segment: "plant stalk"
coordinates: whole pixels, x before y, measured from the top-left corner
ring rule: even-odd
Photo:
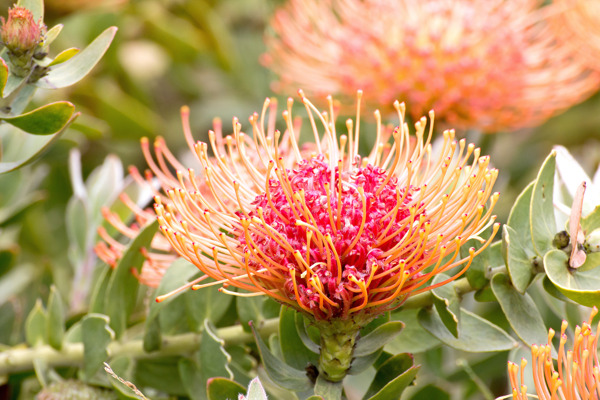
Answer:
[[[34,360],[42,360],[50,367],[82,366],[84,359],[84,348],[83,343],[65,343],[59,352],[47,344],[31,348],[13,348],[0,353],[0,376],[24,371],[33,370]],[[198,350],[203,333],[185,333],[185,334],[163,337],[160,350],[148,353],[143,350],[143,340],[139,339],[124,342],[116,341],[111,342],[107,347],[109,359],[116,356],[127,356],[136,359],[142,359],[157,358],[171,355],[186,354]],[[245,332],[241,325],[217,329],[217,336],[225,341],[225,345],[232,345],[251,342],[254,340],[252,334]],[[279,325],[279,318],[264,320],[258,327],[259,333],[265,337],[277,332]]]

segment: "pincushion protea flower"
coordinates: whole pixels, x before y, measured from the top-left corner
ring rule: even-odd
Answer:
[[[418,118],[430,109],[435,109],[437,117],[452,127],[493,132],[537,125],[553,115],[583,100],[599,89],[600,74],[589,70],[576,52],[553,37],[545,16],[556,12],[551,6],[540,8],[542,0],[492,0],[484,1],[462,0],[289,0],[287,4],[275,12],[271,25],[271,35],[266,38],[268,52],[262,61],[280,77],[274,88],[277,92],[301,87],[313,94],[337,93],[351,96],[356,88],[363,88],[375,104],[390,104],[396,98],[405,98],[414,118]]]
[[[499,195],[491,192],[498,171],[489,167],[490,159],[464,140],[454,141],[454,131],[444,131],[443,144],[437,153],[432,151],[433,112],[416,123],[416,139],[411,141],[403,104],[395,102],[399,122],[396,128],[383,126],[378,110],[374,113],[377,124],[374,149],[364,158],[358,154],[360,130],[360,91],[356,121],[347,120],[347,134],[337,136],[332,98],[328,98],[329,110],[321,112],[300,92],[301,99],[307,111],[314,142],[301,148],[298,144],[300,125],[292,117],[292,98],[283,114],[287,129],[282,133],[275,129],[274,102],[267,98],[262,113],[251,115],[252,136],[245,135],[237,118],[233,120],[233,134],[223,137],[221,133],[209,132],[210,143],[193,142],[188,123],[184,123],[186,138],[201,166],[200,172],[185,170],[160,141],[155,144],[156,161],[145,144],[144,151],[151,170],[161,182],[168,199],[157,195],[155,207],[161,231],[175,251],[223,286],[222,291],[241,296],[266,295],[308,316],[322,332],[320,369],[329,380],[340,381],[350,366],[354,344],[359,328],[384,312],[399,307],[408,296],[432,289],[431,278],[437,274],[451,270],[451,278],[435,286],[445,284],[463,273],[479,250],[471,249],[468,258],[459,257],[459,248],[496,218],[490,215]]]
[[[560,12],[555,13],[552,26],[555,31],[555,36],[566,45],[572,46],[578,51],[580,56],[588,61],[590,67],[600,71],[600,2],[591,0],[553,0]]]
[[[562,321],[557,364],[558,372],[551,357],[552,349],[552,340],[555,334],[554,329],[549,329],[548,345],[532,346],[532,368],[536,395],[527,394],[527,388],[523,383],[523,371],[527,363],[524,358],[521,362],[521,373],[519,382],[519,366],[509,361],[508,368],[509,376],[512,388],[512,399],[517,400],[525,400],[529,398],[535,398],[553,400],[590,400],[600,398],[600,364],[598,360],[597,349],[599,323],[595,333],[592,328],[592,321],[598,310],[594,307],[588,320],[575,328],[575,334],[572,350],[566,350],[567,337],[565,332],[569,323]]]

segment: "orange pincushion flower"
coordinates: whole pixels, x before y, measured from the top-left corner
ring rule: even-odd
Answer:
[[[553,0],[559,10],[552,21],[556,36],[560,40],[566,45],[572,46],[578,51],[580,56],[588,61],[590,67],[600,71],[600,2],[591,0]]]
[[[413,117],[418,118],[430,109],[435,109],[437,116],[452,127],[464,129],[476,129],[486,132],[518,129],[539,124],[551,116],[585,99],[596,91],[600,83],[600,73],[590,71],[571,46],[564,45],[551,35],[546,16],[555,12],[551,6],[541,7],[542,0],[491,0],[485,1],[457,0],[290,0],[287,4],[276,12],[271,23],[272,33],[267,39],[268,54],[264,56],[264,63],[278,74],[279,80],[274,89],[284,91],[302,87],[314,94],[336,93],[351,95],[358,87],[370,94],[367,99],[379,104],[390,104],[396,98],[406,98]]]
[[[565,332],[569,323],[562,321],[557,364],[557,369],[551,357],[552,349],[552,341],[555,331],[550,328],[548,338],[548,345],[532,346],[532,367],[536,395],[527,395],[527,388],[523,383],[523,371],[527,363],[524,358],[521,363],[521,373],[519,385],[519,366],[509,361],[508,369],[514,400],[525,400],[529,398],[535,398],[553,400],[596,400],[600,398],[600,365],[597,352],[598,330],[600,323],[594,332],[592,328],[592,320],[598,311],[594,306],[588,321],[576,327],[572,350],[564,350],[567,339]]]
[[[416,123],[416,141],[410,146],[409,128],[404,122],[404,105],[395,102],[399,122],[396,128],[382,126],[379,111],[374,112],[377,121],[376,142],[368,157],[358,156],[360,101],[360,91],[356,121],[347,120],[348,134],[337,137],[333,101],[329,98],[329,110],[321,112],[301,93],[315,140],[302,151],[298,145],[299,123],[292,118],[292,99],[283,113],[287,129],[282,133],[275,129],[274,101],[267,99],[262,114],[251,115],[252,135],[243,134],[237,118],[233,122],[233,134],[223,138],[221,134],[209,133],[210,144],[192,141],[188,123],[184,124],[186,137],[201,166],[201,171],[184,170],[160,140],[155,146],[156,162],[146,147],[145,154],[152,171],[160,180],[168,198],[157,196],[155,208],[161,230],[174,250],[224,287],[222,291],[240,295],[267,295],[319,321],[343,320],[368,321],[386,311],[399,306],[410,295],[431,289],[430,280],[435,275],[463,265],[453,272],[451,280],[463,273],[479,250],[472,250],[467,258],[459,258],[459,248],[495,218],[490,214],[498,196],[491,192],[498,170],[488,168],[490,160],[471,144],[454,140],[454,131],[444,131],[444,144],[434,153],[430,144],[434,114],[430,112],[429,133],[424,132],[428,121],[424,117]],[[227,287],[236,287],[252,293],[233,293]]]

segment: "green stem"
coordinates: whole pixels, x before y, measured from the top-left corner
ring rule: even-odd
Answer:
[[[64,343],[62,349],[58,351],[47,345],[38,346],[33,348],[13,348],[0,353],[0,376],[22,371],[32,370],[34,359],[43,360],[50,367],[81,366],[84,360],[84,348],[82,343]],[[107,351],[110,359],[114,356],[125,356],[137,359],[157,358],[172,355],[188,354],[198,349],[202,335],[201,333],[186,333],[181,335],[169,336],[163,336],[161,344],[161,350],[149,353],[145,352],[143,348],[143,340],[137,339],[124,342],[114,341],[107,346]],[[232,345],[252,342],[254,340],[252,334],[245,332],[240,325],[222,328],[217,330],[217,335],[225,341],[225,345]],[[259,333],[265,337],[277,332],[279,324],[278,318],[264,320],[258,328]]]

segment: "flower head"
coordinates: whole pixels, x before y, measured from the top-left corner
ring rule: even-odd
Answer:
[[[2,26],[0,29],[0,37],[4,45],[12,52],[18,54],[33,52],[43,39],[44,30],[43,23],[34,21],[33,14],[27,8],[16,6],[9,9],[8,16],[6,20],[2,17]]]
[[[514,129],[536,125],[553,115],[579,102],[595,92],[600,82],[600,73],[590,71],[571,46],[563,45],[551,35],[545,16],[553,11],[551,6],[540,8],[541,0],[504,1],[440,0],[290,0],[272,17],[272,35],[267,37],[268,52],[264,58],[264,63],[278,74],[279,80],[273,89],[283,91],[302,87],[314,94],[337,93],[350,96],[358,87],[370,94],[367,99],[379,104],[390,104],[396,98],[405,98],[415,119],[431,109],[435,109],[437,116],[450,126],[463,129],[470,128],[488,132]]]
[[[173,249],[223,286],[223,291],[240,295],[267,295],[319,321],[343,320],[368,321],[386,311],[399,306],[410,295],[430,289],[430,278],[439,273],[453,269],[452,279],[463,273],[476,253],[474,249],[466,259],[459,256],[459,248],[488,224],[498,195],[491,192],[498,171],[489,168],[490,160],[471,144],[454,140],[454,131],[445,131],[442,147],[434,152],[431,145],[433,114],[416,122],[416,139],[411,142],[402,104],[395,102],[399,121],[396,128],[384,126],[377,110],[376,144],[368,157],[358,155],[360,128],[360,91],[356,121],[347,120],[347,134],[339,136],[335,130],[333,101],[329,98],[330,110],[321,112],[300,92],[307,111],[314,142],[301,148],[297,143],[301,124],[292,118],[292,98],[283,114],[287,129],[282,133],[275,129],[275,102],[267,99],[261,115],[251,115],[252,136],[242,133],[240,121],[233,119],[233,134],[223,137],[221,131],[209,133],[210,143],[194,142],[186,122],[185,129],[187,140],[202,167],[197,174],[192,168],[185,171],[160,140],[155,144],[156,161],[146,146],[145,153],[151,169],[161,182],[168,199],[157,196],[155,207],[161,230]],[[251,294],[232,292],[229,287],[237,287]]]
[[[519,381],[519,366],[509,361],[508,368],[509,376],[512,388],[512,399],[517,400],[524,400],[531,398],[565,400],[573,400],[578,399],[585,400],[598,399],[600,395],[600,365],[597,354],[598,326],[595,333],[592,328],[592,320],[599,310],[594,307],[588,320],[575,328],[575,333],[572,350],[566,350],[567,337],[565,333],[568,326],[567,322],[563,321],[561,328],[557,365],[552,361],[552,340],[555,334],[553,329],[549,329],[548,344],[532,346],[532,367],[536,396],[527,394],[527,388],[523,383],[523,371],[527,363],[523,358],[521,364],[521,373]]]

